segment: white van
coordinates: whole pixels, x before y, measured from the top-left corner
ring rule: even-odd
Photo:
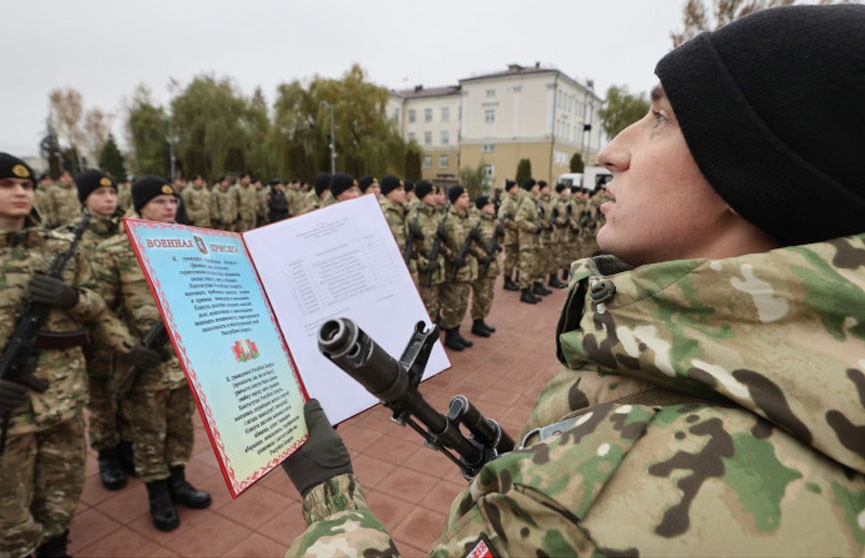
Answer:
[[[611,174],[604,166],[589,166],[585,168],[583,173],[566,173],[559,176],[558,182],[562,183],[569,187],[574,186],[584,187],[592,191],[601,185],[613,178]]]

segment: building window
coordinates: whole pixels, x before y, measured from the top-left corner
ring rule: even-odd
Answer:
[[[413,142],[416,141],[416,135],[413,131],[408,134],[408,138],[409,142]]]
[[[432,133],[431,131],[428,131],[424,132],[424,144],[427,145],[431,145],[432,143]]]
[[[486,97],[495,97],[495,89],[487,89],[485,93]]]
[[[448,156],[446,155],[441,155],[439,158],[439,167],[442,168],[447,168],[448,166]]]
[[[441,121],[444,122],[448,122],[449,120],[449,107],[441,107]]]
[[[495,150],[495,144],[483,144],[482,147],[482,152],[488,153],[496,151]]]
[[[397,121],[399,120],[400,113],[400,109],[396,108],[398,109],[394,109],[393,115],[393,119]]]
[[[428,108],[424,110],[424,121],[427,122],[432,122],[432,118],[433,112],[431,108]]]
[[[448,145],[449,143],[449,131],[445,130],[444,130],[440,132],[440,141],[441,145]]]
[[[409,123],[414,123],[416,120],[416,110],[412,109],[408,111],[408,119]]]
[[[489,108],[485,110],[485,122],[488,123],[494,123],[495,121],[495,109]]]
[[[432,156],[426,155],[423,160],[423,167],[426,168],[431,168],[432,166]]]

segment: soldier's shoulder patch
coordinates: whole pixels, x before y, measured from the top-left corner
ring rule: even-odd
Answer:
[[[492,546],[485,534],[481,534],[475,542],[467,544],[467,552],[463,554],[463,558],[495,558],[496,556],[493,552]]]

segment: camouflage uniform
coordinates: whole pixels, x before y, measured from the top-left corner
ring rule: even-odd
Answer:
[[[424,303],[431,320],[435,321],[439,315],[440,307],[440,289],[445,280],[445,269],[444,242],[439,240],[439,250],[432,271],[429,271],[432,255],[441,218],[437,208],[420,202],[409,216],[408,221],[414,223],[424,236],[415,244],[415,264],[418,271],[418,291]]]
[[[506,277],[512,277],[515,269],[519,260],[518,228],[515,220],[521,189],[517,187],[512,189],[514,194],[509,192],[504,195],[498,213],[498,218],[505,230],[505,234],[502,244],[504,248],[505,255],[503,265],[503,272]]]
[[[563,269],[568,269],[571,262],[575,259],[575,255],[569,252],[570,244],[568,223],[572,211],[570,197],[564,198],[560,194],[556,194],[555,200],[552,205],[552,221],[553,227],[552,239],[555,250],[551,255],[552,263],[550,270],[550,274],[556,274]]]
[[[81,202],[78,198],[78,191],[74,183],[67,186],[58,181],[53,184],[48,190],[50,201],[50,208],[47,217],[46,223],[49,228],[58,227],[69,223],[78,222],[82,216]]]
[[[211,209],[213,205],[212,195],[205,184],[197,185],[194,183],[185,187],[181,195],[190,224],[198,227],[211,228]]]
[[[697,555],[757,556],[814,555],[861,556],[865,550],[865,452],[862,448],[862,399],[865,392],[865,321],[864,235],[720,260],[680,260],[646,266],[604,277],[594,260],[581,260],[573,265],[570,292],[558,330],[559,357],[566,366],[542,392],[527,429],[551,424],[569,415],[573,421],[547,437],[490,462],[455,500],[443,532],[430,554],[434,556],[463,556],[483,535],[496,556]],[[349,547],[361,555],[395,555],[395,546],[370,510],[353,475],[341,475],[315,487],[304,498],[303,511],[310,528],[294,542],[287,556],[329,556]]]
[[[237,208],[239,219],[237,226],[237,232],[244,232],[255,228],[259,204],[257,191],[252,184],[243,185],[239,182],[232,186],[237,202]]]
[[[130,209],[133,204],[131,192],[131,184],[128,182],[118,182],[117,201],[118,208],[124,213]]]
[[[535,280],[541,283],[545,282],[547,277],[551,272],[555,265],[555,261],[554,256],[557,250],[557,246],[553,243],[553,232],[554,228],[553,221],[552,210],[554,203],[551,194],[547,193],[541,193],[537,202],[540,209],[541,232],[540,243],[538,254],[538,268],[536,271]]]
[[[123,402],[123,411],[131,427],[136,474],[144,483],[168,478],[170,467],[186,465],[190,457],[193,441],[192,415],[194,407],[192,396],[173,349],[168,344],[161,349],[166,359],[159,367],[139,370],[134,378]],[[94,274],[107,305],[126,326],[122,333],[128,346],[136,345],[160,318],[157,308],[133,250],[126,237],[119,235],[100,244],[94,265]],[[114,357],[112,376],[114,384],[119,381],[127,369],[121,359]]]
[[[447,247],[446,266],[446,281],[441,291],[441,318],[440,325],[443,330],[450,330],[459,327],[467,309],[471,286],[471,282],[477,278],[478,267],[476,258],[471,245],[462,266],[456,260],[473,227],[469,225],[469,210],[460,211],[451,205],[445,220],[446,241],[442,243]]]
[[[288,203],[289,216],[293,216],[301,214],[303,212],[305,203],[304,200],[304,192],[293,187],[286,187],[285,193]]]
[[[235,194],[231,186],[224,186],[220,184],[211,192],[212,196],[213,204],[212,218],[214,221],[213,225],[221,230],[230,231],[235,231],[238,214],[237,202]]]
[[[539,262],[537,260],[540,243],[540,217],[537,202],[534,196],[525,190],[520,190],[520,198],[515,216],[515,221],[518,228],[519,260],[519,288],[524,289],[531,288],[533,281],[538,275]]]
[[[489,249],[493,244],[494,240],[500,244],[501,238],[496,238],[498,225],[493,215],[479,213],[469,225],[479,224],[480,240],[476,243],[477,249],[478,273],[476,279],[471,283],[472,291],[472,301],[470,313],[473,320],[482,320],[489,315],[494,297],[494,283],[501,272],[499,267],[498,254],[499,250],[494,250],[493,254],[489,254]],[[489,257],[489,264],[483,263]]]
[[[50,215],[51,208],[50,185],[47,187],[40,187],[38,184],[34,191],[34,207],[40,218],[41,223],[46,225],[52,222]]]
[[[407,266],[416,285],[418,280],[417,273],[416,260],[411,258],[410,253],[406,259],[407,253],[406,243],[408,234],[406,222],[406,211],[404,206],[392,201],[384,196],[380,196],[379,201],[386,220]]]
[[[63,279],[66,284],[78,286],[79,299],[75,306],[67,310],[51,308],[43,328],[47,332],[79,332],[78,341],[69,339],[65,347],[38,350],[32,375],[48,383],[48,389],[41,393],[29,389],[27,403],[11,412],[5,452],[0,459],[0,556],[22,556],[31,554],[43,540],[62,535],[69,527],[84,484],[85,443],[82,411],[87,402],[87,380],[82,349],[84,334],[78,324],[101,315],[105,308],[103,300],[90,289],[82,287],[91,281],[90,269],[85,258],[73,255],[64,269]],[[70,235],[37,228],[29,218],[23,231],[0,231],[0,305],[5,319],[0,320],[0,346],[6,347],[13,332],[27,292],[27,284],[33,273],[46,273],[51,260],[70,245]]]

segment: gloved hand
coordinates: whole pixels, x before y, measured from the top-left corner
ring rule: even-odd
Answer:
[[[4,414],[13,410],[24,404],[27,396],[27,388],[20,384],[5,380],[0,380],[0,413]]]
[[[481,236],[478,227],[475,227],[471,228],[468,235],[472,240],[479,241],[481,240]]]
[[[77,302],[79,297],[78,292],[71,287],[65,284],[62,280],[41,274],[34,274],[31,278],[28,285],[31,298],[34,303],[43,304],[64,309],[72,308]]]
[[[417,240],[423,240],[424,238],[423,232],[421,228],[416,221],[410,221],[408,227],[409,231],[411,235]]]
[[[163,358],[160,353],[149,348],[140,345],[131,349],[125,357],[128,364],[137,368],[142,369],[154,368],[163,362]]]
[[[431,273],[437,270],[439,267],[437,260],[429,260],[425,267],[423,271],[428,272],[426,273]]]
[[[315,486],[336,476],[353,472],[350,456],[341,438],[329,422],[317,399],[310,399],[304,406],[305,418],[309,432],[309,439],[282,463],[284,469],[299,492],[304,496]]]
[[[461,256],[457,255],[452,258],[451,259],[451,263],[456,267],[463,267],[466,263],[466,258]]]

